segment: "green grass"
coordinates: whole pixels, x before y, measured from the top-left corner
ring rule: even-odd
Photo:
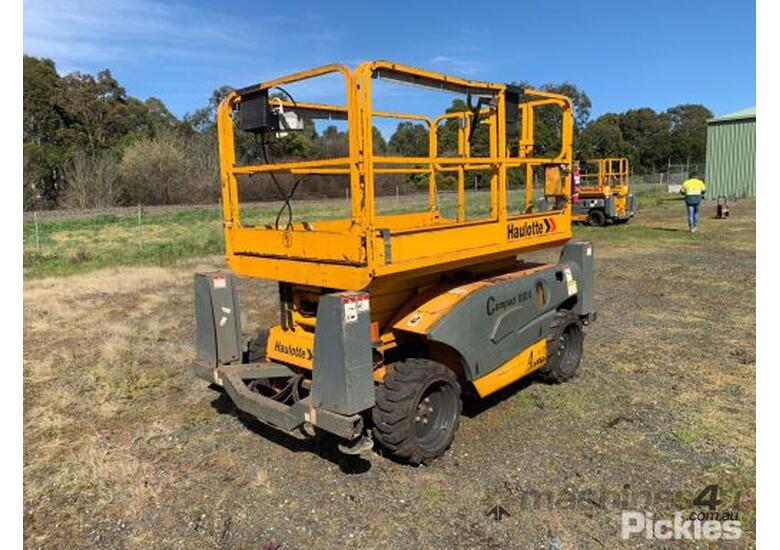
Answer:
[[[686,424],[674,429],[672,433],[675,439],[681,444],[685,446],[689,446],[697,442],[703,435],[702,429],[696,424]]]
[[[107,214],[86,218],[39,221],[37,239],[34,222],[24,223],[24,253],[23,262],[25,278],[72,274],[107,267],[127,265],[168,265],[182,259],[224,254],[224,245],[220,210],[217,206],[175,212],[142,214],[140,227],[137,214],[121,215]],[[347,217],[349,203],[344,199],[301,200],[293,203],[294,221],[298,222]],[[577,235],[586,238],[597,235],[608,238],[649,240],[682,238],[662,229],[635,226],[628,224],[605,234],[601,228],[580,227],[576,231]],[[420,193],[415,195],[377,197],[376,210],[380,215],[427,210],[428,194]],[[280,208],[278,202],[242,207],[242,223],[260,225],[273,223]],[[489,217],[489,193],[484,190],[466,190],[466,220],[475,220]],[[453,192],[439,192],[438,205],[443,216],[455,219],[457,212],[457,195]],[[511,189],[508,198],[511,213],[518,211],[524,200],[521,190]],[[640,209],[645,200],[657,205],[668,201],[666,196],[651,194],[640,200]],[[286,213],[280,218],[283,225],[286,221]]]
[[[421,498],[424,502],[430,506],[435,507],[441,506],[444,502],[444,498],[441,489],[438,485],[429,485],[422,490],[420,494]]]
[[[220,210],[216,207],[166,213],[142,214],[140,226],[137,215],[118,215],[110,214],[84,218],[44,221],[38,223],[37,238],[34,222],[25,222],[23,230],[24,252],[23,262],[25,278],[72,274],[107,267],[126,265],[169,265],[177,260],[225,253]],[[348,202],[342,199],[293,201],[294,222],[299,222],[338,218],[348,216]],[[427,194],[418,194],[398,197],[379,197],[376,212],[383,214],[419,211],[427,209]],[[241,211],[242,223],[258,225],[273,223],[280,208],[278,202],[257,206],[243,207]],[[471,192],[467,196],[467,215],[470,220],[487,216],[489,211],[488,192]],[[456,209],[456,196],[451,193],[441,193],[440,206],[443,214],[454,216]],[[281,218],[282,225],[286,222],[286,212]]]
[[[37,239],[34,222],[25,222],[23,231],[24,247],[24,276],[28,278],[84,272],[104,267],[127,265],[168,265],[178,260],[224,253],[224,244],[220,210],[215,208],[142,215],[140,227],[137,215],[118,216],[109,214],[86,218],[45,221],[39,222]],[[308,201],[295,206],[296,221],[308,221],[340,216],[344,210],[332,201],[313,202]],[[242,209],[244,223],[270,223],[275,217],[280,205],[270,204]]]
[[[685,219],[685,213],[681,211],[678,222],[676,227],[660,224],[653,226],[644,225],[637,223],[633,220],[626,224],[616,226],[596,227],[577,225],[573,228],[576,237],[590,240],[596,240],[601,244],[620,243],[641,244],[645,243],[664,244],[687,243],[691,241]]]
[[[30,278],[51,275],[62,275],[93,270],[102,267],[122,265],[165,265],[178,259],[222,253],[223,243],[218,210],[199,210],[195,211],[142,216],[142,224],[139,228],[137,217],[108,215],[85,219],[45,221],[38,224],[38,237],[36,241],[35,224],[29,223],[24,224],[24,276]]]

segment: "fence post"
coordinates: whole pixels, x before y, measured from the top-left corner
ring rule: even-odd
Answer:
[[[34,212],[33,214],[35,230],[36,249],[39,253],[40,249],[39,230],[37,215],[37,212]]]
[[[142,222],[142,212],[141,205],[139,202],[138,207],[137,220],[138,224],[139,246],[139,250],[143,251],[143,245]]]
[[[399,187],[400,186],[396,185],[396,203],[400,202],[399,201]]]

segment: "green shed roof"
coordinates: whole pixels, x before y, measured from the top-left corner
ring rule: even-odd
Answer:
[[[707,120],[708,124],[709,123],[734,120],[747,119],[756,119],[756,107],[754,106],[744,109],[740,110],[717,117],[712,118]]]

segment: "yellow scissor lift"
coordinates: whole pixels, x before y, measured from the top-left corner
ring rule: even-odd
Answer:
[[[198,372],[203,378],[223,386],[239,408],[280,429],[312,435],[318,428],[345,439],[344,452],[357,452],[372,445],[372,433],[389,453],[413,463],[428,462],[446,451],[458,426],[462,393],[483,397],[537,370],[549,380],[562,381],[572,376],[580,361],[584,325],[593,318],[592,245],[571,239],[572,104],[565,96],[502,84],[473,81],[385,61],[365,62],[353,70],[334,64],[289,75],[230,93],[217,111],[226,260],[234,275],[279,281],[280,321],[243,345],[232,274],[224,272],[196,274]],[[243,221],[238,179],[273,174],[279,177],[338,176],[348,180],[350,211],[344,218],[256,225]],[[236,135],[244,130],[268,140],[273,133],[292,128],[303,118],[347,121],[348,156],[237,165]],[[377,79],[467,96],[469,109],[432,118],[422,114],[389,112],[373,109],[372,90]],[[428,130],[428,154],[420,157],[375,154],[373,124],[381,118],[423,123]],[[427,201],[417,212],[378,213],[375,180],[388,174],[419,174],[428,179]],[[542,106],[561,110],[560,152],[550,157],[534,156],[533,113]],[[345,91],[345,104],[329,105],[295,99],[282,87],[327,76],[338,76]],[[468,174],[478,171],[489,174],[489,209],[481,217],[470,215],[466,185]],[[456,207],[449,217],[441,209],[437,178],[453,173],[457,182]],[[449,120],[457,120],[457,155],[439,155],[438,132]],[[560,263],[544,264],[522,261],[517,254],[563,246]],[[544,192],[552,209],[534,212],[533,171],[544,172]],[[471,156],[471,139],[477,126],[487,128],[489,151],[486,156]],[[508,194],[508,173],[514,170],[526,187],[516,196]]]
[[[579,165],[581,171],[580,175],[579,200],[573,204],[573,221],[585,223],[596,226],[603,226],[610,222],[617,224],[628,222],[635,214],[635,198],[629,191],[629,161],[625,158],[604,158],[585,161]]]

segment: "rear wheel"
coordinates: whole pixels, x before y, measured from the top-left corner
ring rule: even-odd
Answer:
[[[445,453],[451,444],[458,426],[462,407],[460,386],[454,373],[444,365],[430,360],[411,358],[388,367],[382,384],[377,388],[376,405],[373,410],[374,437],[381,445],[396,457],[414,464],[428,463]]]
[[[606,216],[603,210],[598,209],[594,209],[589,211],[588,216],[588,221],[589,225],[594,226],[604,226],[606,223]]]
[[[562,310],[557,312],[552,322],[547,340],[547,364],[539,372],[540,376],[546,381],[553,383],[560,383],[570,379],[575,375],[580,364],[583,350],[584,335],[581,322],[576,314],[569,310]]]

